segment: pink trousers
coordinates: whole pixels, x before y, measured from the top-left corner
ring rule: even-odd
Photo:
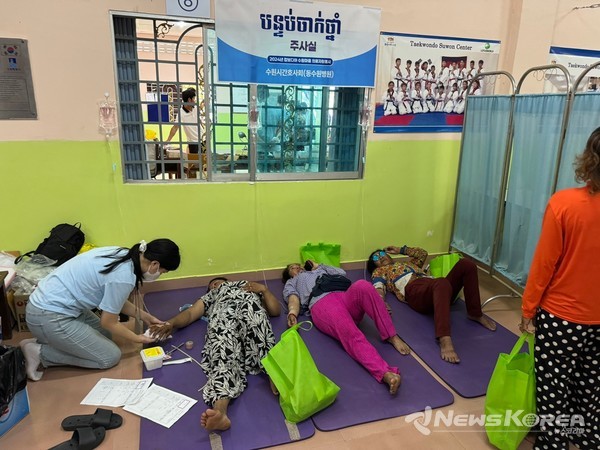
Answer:
[[[332,292],[317,302],[311,309],[312,321],[319,330],[339,341],[347,353],[364,367],[378,382],[382,382],[383,377],[386,372],[399,373],[398,368],[388,365],[358,327],[365,314],[373,320],[382,340],[386,340],[397,334],[382,299],[372,284],[365,280],[359,280],[351,285],[347,292]]]

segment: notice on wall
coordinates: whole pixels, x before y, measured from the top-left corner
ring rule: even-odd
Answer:
[[[465,98],[470,81],[479,74],[497,70],[500,48],[500,41],[452,37],[415,35],[392,33],[381,33],[379,48],[374,133],[424,132],[462,132]],[[484,77],[481,82],[473,82],[467,95],[482,95],[493,94],[493,86],[489,85]]]
[[[381,11],[375,8],[335,3],[290,1],[286,0],[215,0],[215,25],[218,48],[218,81],[269,84],[362,87],[373,87],[375,83],[376,57],[379,37]]]
[[[0,38],[0,119],[33,119],[37,118],[37,113],[32,80],[27,41],[22,39],[10,38]]]
[[[560,47],[550,47],[549,58],[548,62],[551,64],[559,64],[564,66],[570,74],[572,84],[585,71],[591,66],[600,62],[600,50],[579,49]],[[577,92],[600,92],[600,65],[588,71],[584,79],[582,79],[577,87]],[[546,92],[565,92],[567,89],[567,82],[566,78],[562,72],[558,71],[554,73],[546,73],[546,84],[544,90]]]

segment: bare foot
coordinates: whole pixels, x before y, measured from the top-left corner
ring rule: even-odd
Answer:
[[[223,431],[229,429],[231,425],[229,418],[222,412],[218,410],[208,408],[201,416],[201,424],[206,430],[210,431],[219,430]]]
[[[278,394],[279,396],[279,392],[277,388],[269,376],[269,381],[272,393],[277,396]]]
[[[407,355],[410,354],[410,348],[398,335],[394,335],[396,336],[393,336],[387,340],[399,353],[403,355]]]
[[[439,338],[439,342],[441,351],[441,358],[446,361],[455,364],[461,362],[455,350],[450,336],[443,336]]]
[[[396,394],[401,383],[401,377],[400,375],[393,372],[387,372],[384,374],[383,381],[389,386],[389,390],[390,394],[394,395]]]
[[[489,330],[494,331],[496,330],[496,323],[486,316],[482,315],[481,317],[476,317],[468,316],[469,319],[475,321],[479,323],[484,327]]]

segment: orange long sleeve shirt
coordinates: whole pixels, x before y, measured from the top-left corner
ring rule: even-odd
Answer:
[[[563,190],[553,195],[548,203],[543,221],[542,230],[532,263],[523,297],[522,307],[523,317],[534,318],[538,306],[560,318],[574,323],[594,325],[600,324],[600,291],[597,280],[600,276],[600,193],[591,195],[586,187]]]

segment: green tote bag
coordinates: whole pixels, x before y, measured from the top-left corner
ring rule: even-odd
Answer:
[[[298,331],[304,323],[311,325],[306,331],[313,327],[311,322],[302,322],[295,325],[283,333],[280,340],[261,361],[266,371],[278,390],[280,405],[287,420],[294,423],[302,421],[332,404],[336,398],[340,388],[319,371]]]
[[[317,244],[306,243],[308,244],[300,247],[300,252],[302,263],[306,263],[306,260],[311,260],[318,263],[336,267],[340,267],[340,261],[341,245],[339,244],[325,243],[321,242]]]
[[[430,261],[430,273],[432,277],[438,278],[447,276],[450,271],[454,266],[463,256],[459,253],[450,253],[448,254],[440,255]]]
[[[486,422],[485,427],[489,442],[501,450],[516,450],[529,431],[530,427],[536,422],[536,396],[534,355],[534,335],[524,332],[512,350],[510,354],[501,353],[498,359],[489,383],[485,403]],[[529,345],[529,353],[520,353],[521,348],[526,340]]]

